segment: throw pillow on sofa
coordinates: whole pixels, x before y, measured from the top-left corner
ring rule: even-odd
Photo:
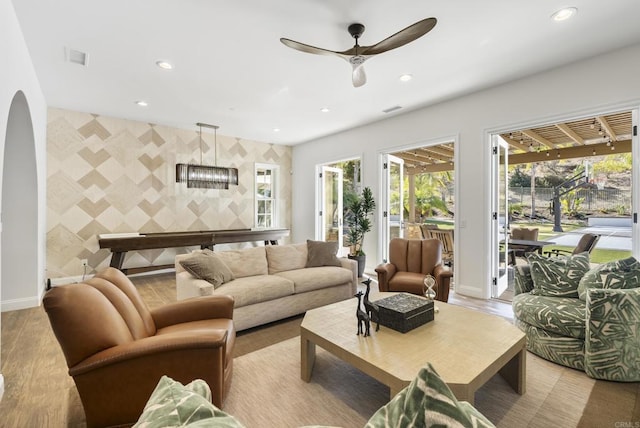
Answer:
[[[163,376],[154,390],[134,428],[199,427],[244,428],[236,419],[219,409],[211,403],[211,392],[207,382],[198,378],[185,386],[167,376]]]
[[[532,253],[527,256],[531,269],[531,274],[536,292],[535,294],[551,297],[565,297],[578,298],[578,286],[582,277],[589,271],[590,267],[588,253],[583,253],[565,257],[554,257],[552,258],[544,257],[536,253]]]
[[[633,257],[627,257],[629,258],[608,262],[592,269],[584,275],[579,284],[578,293],[581,300],[586,301],[586,291],[588,288],[611,289],[628,289],[640,287],[640,263]]]
[[[342,265],[340,261],[336,256],[338,249],[338,245],[337,241],[327,241],[329,242],[307,240],[307,260],[306,267],[336,266],[340,267]]]
[[[514,283],[515,295],[529,292],[532,294],[537,294],[538,292],[534,286],[533,280],[531,276],[531,269],[530,265],[515,265],[514,268],[515,273],[514,278]]]
[[[301,269],[305,268],[307,260],[307,256],[308,252],[306,243],[299,243],[301,244],[278,245],[271,245],[265,246],[268,265],[268,271],[270,275],[285,271]]]
[[[191,255],[180,262],[184,269],[197,278],[205,280],[209,282],[216,288],[223,284],[232,280],[235,278],[232,272],[226,264],[213,252],[209,250],[199,252],[195,252]]]
[[[236,250],[228,250],[216,252],[217,256],[229,267],[236,279],[241,278],[268,274],[268,267],[266,253],[264,245],[259,247],[247,248]]]

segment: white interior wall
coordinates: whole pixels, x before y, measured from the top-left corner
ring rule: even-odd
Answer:
[[[314,235],[314,194],[308,190],[313,189],[315,165],[356,152],[363,152],[363,186],[370,186],[379,199],[380,193],[380,174],[377,168],[379,153],[394,147],[400,147],[453,135],[458,135],[456,173],[457,196],[456,205],[456,292],[473,297],[490,298],[490,154],[489,132],[498,129],[516,129],[521,126],[553,122],[560,118],[574,117],[619,108],[637,108],[640,103],[640,44],[626,48],[462,97],[293,147],[293,174],[294,172],[292,242],[298,242]],[[380,253],[378,248],[380,219],[376,217],[376,229],[365,238],[365,251],[367,255],[367,270],[371,272],[379,260],[371,255]]]
[[[45,251],[45,234],[46,210],[41,207],[46,207],[46,175],[45,171],[46,149],[46,103],[37,78],[12,4],[10,0],[0,0],[0,55],[3,59],[3,67],[0,67],[0,169],[4,163],[5,141],[10,107],[15,95],[21,90],[24,94],[29,108],[33,129],[37,170],[37,176],[36,181],[38,190],[37,201],[39,207],[37,217],[37,225],[31,225],[37,228],[37,254],[33,254],[30,259],[24,261],[25,269],[37,269],[37,283],[28,288],[30,296],[21,296],[38,301],[44,287]],[[9,292],[4,288],[4,284],[0,283],[0,303],[4,294]],[[4,382],[0,373],[0,398],[2,394]],[[4,175],[0,170],[0,181]],[[15,295],[13,288],[10,295]],[[3,199],[0,193],[0,202]]]

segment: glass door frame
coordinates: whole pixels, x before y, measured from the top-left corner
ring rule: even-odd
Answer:
[[[326,222],[327,224],[327,213],[331,210],[337,214],[337,218],[332,222],[338,230],[337,236],[338,248],[342,250],[343,244],[343,234],[342,230],[343,224],[343,169],[331,167],[324,165],[318,166],[317,183],[317,192],[316,207],[317,219],[316,224],[315,239],[323,241],[327,241],[329,237],[327,233]],[[337,206],[334,211],[327,203],[327,177],[334,177],[333,181],[337,195]]]
[[[382,211],[382,237],[381,241],[382,257],[383,262],[388,260],[388,248],[391,237],[391,196],[393,192],[391,186],[393,182],[391,164],[399,165],[399,187],[398,191],[399,195],[399,211],[398,218],[399,230],[398,237],[404,237],[404,220],[403,215],[404,205],[404,160],[385,152],[382,157],[382,193],[381,206],[385,208]]]
[[[509,203],[508,194],[508,157],[509,145],[497,134],[491,134],[492,154],[491,158],[492,168],[492,191],[491,240],[492,244],[491,259],[491,298],[497,298],[508,288],[509,268],[508,246],[509,224],[508,207]]]

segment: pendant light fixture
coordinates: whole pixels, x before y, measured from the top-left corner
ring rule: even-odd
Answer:
[[[200,154],[200,164],[184,164],[180,163],[176,164],[176,183],[186,182],[188,188],[223,189],[228,189],[230,185],[238,185],[238,168],[217,167],[217,130],[220,126],[201,123],[195,123],[199,128]],[[202,132],[202,127],[205,127],[214,129],[214,166],[203,165]]]

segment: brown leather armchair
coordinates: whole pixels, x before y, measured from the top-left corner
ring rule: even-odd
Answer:
[[[450,282],[454,272],[442,265],[442,243],[437,239],[427,239],[419,240],[415,239],[393,238],[389,244],[389,262],[380,265],[375,268],[378,275],[378,285],[380,291],[408,292],[419,295],[424,295],[425,287],[423,282],[425,275],[430,274],[434,276],[436,281],[436,299],[444,302],[448,301]]]
[[[70,374],[74,380],[84,408],[88,426],[109,426],[135,423],[162,375],[166,375],[185,384],[197,378],[203,379],[211,386],[213,403],[221,408],[231,381],[233,354],[236,333],[232,320],[234,299],[227,296],[209,296],[180,301],[149,310],[132,283],[120,270],[108,268],[84,283],[54,287],[45,294],[43,304],[66,359]]]

